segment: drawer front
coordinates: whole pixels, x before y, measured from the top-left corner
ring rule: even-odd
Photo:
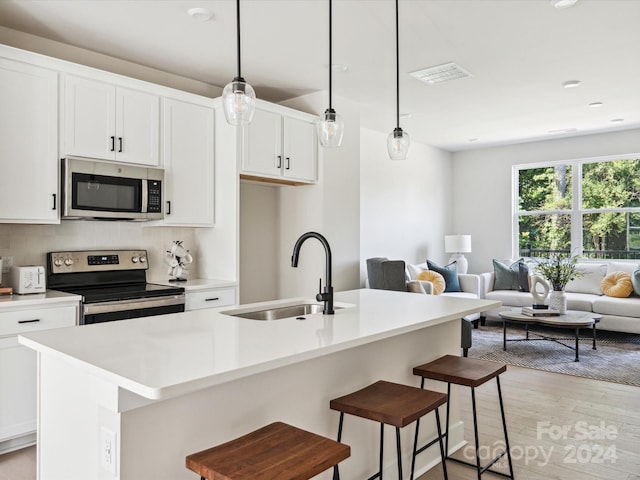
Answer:
[[[15,335],[40,330],[72,326],[77,325],[77,307],[71,306],[48,308],[21,310],[17,311],[0,313],[0,337],[4,336]]]
[[[208,308],[214,308],[236,304],[236,288],[224,288],[197,292],[187,292],[186,297],[186,303],[185,308],[187,311],[192,310]]]

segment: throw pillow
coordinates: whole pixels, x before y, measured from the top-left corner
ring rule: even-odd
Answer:
[[[632,286],[633,284],[635,294],[639,296],[640,296],[640,266],[638,266],[635,270],[631,276]]]
[[[601,283],[601,287],[604,294],[611,297],[620,298],[627,298],[633,291],[633,286],[631,280],[631,276],[625,272],[620,271],[618,272],[613,272],[605,276]]]
[[[455,261],[445,266],[441,266],[427,259],[427,263],[429,270],[432,270],[442,275],[444,279],[446,284],[444,292],[460,292],[461,290],[459,284],[457,269],[457,266]]]
[[[431,270],[427,270],[422,272],[417,276],[417,280],[423,280],[431,282],[433,286],[433,295],[439,295],[444,292],[446,287],[446,283],[444,277],[439,273],[435,271]]]
[[[524,263],[519,262],[518,265],[518,275],[519,291],[524,292],[530,292],[530,286],[529,282],[530,280],[529,271],[529,267]]]
[[[416,265],[407,263],[406,267],[407,267],[408,278],[411,280],[416,280],[418,275],[424,271],[428,270],[428,265],[427,267],[426,261],[425,263],[417,264]]]
[[[493,262],[495,278],[493,290],[520,290],[519,276],[520,264],[522,264],[524,260],[520,259],[510,265],[507,265],[499,261],[494,259]]]
[[[606,264],[579,263],[576,267],[576,271],[582,273],[583,276],[575,279],[568,282],[565,289],[566,292],[580,293],[584,293],[596,295],[602,295],[601,283],[606,274],[607,266]]]

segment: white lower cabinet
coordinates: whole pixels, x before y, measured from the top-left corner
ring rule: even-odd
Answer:
[[[33,442],[19,439],[37,432],[37,376],[36,353],[32,350],[19,344],[17,338],[18,334],[47,329],[74,326],[77,322],[78,306],[65,306],[0,312],[0,454]]]
[[[216,288],[191,292],[187,291],[185,308],[187,311],[208,308],[214,308],[236,304],[236,287],[230,287],[228,288]]]

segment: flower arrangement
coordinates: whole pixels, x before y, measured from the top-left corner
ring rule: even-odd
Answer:
[[[549,258],[537,262],[536,271],[544,277],[550,282],[551,286],[554,291],[563,291],[569,281],[582,277],[582,273],[577,271],[576,268],[579,256],[574,256],[564,257],[558,254],[552,254]]]

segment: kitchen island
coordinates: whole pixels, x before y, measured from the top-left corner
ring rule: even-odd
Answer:
[[[498,302],[365,289],[335,293],[335,315],[314,314],[271,321],[252,320],[224,314],[232,309],[236,312],[299,303],[298,299],[231,308],[210,309],[33,333],[20,336],[20,342],[38,352],[39,382],[38,476],[40,480],[111,479],[191,479],[198,478],[184,467],[185,456],[278,420],[330,437],[337,433],[338,414],[329,409],[329,400],[381,379],[418,386],[420,381],[411,374],[412,367],[448,353],[460,354],[460,317],[500,306]],[[349,417],[343,441],[352,446],[352,456],[340,465],[343,479],[368,477],[376,467],[378,427],[371,422]],[[450,447],[459,444],[462,434],[454,396]],[[418,473],[440,460],[436,451],[418,456]],[[395,468],[395,452],[391,443],[386,449],[385,468]],[[410,448],[412,427],[404,430],[406,448]],[[424,428],[424,437],[428,438],[430,428]],[[426,387],[442,389],[438,384]]]

